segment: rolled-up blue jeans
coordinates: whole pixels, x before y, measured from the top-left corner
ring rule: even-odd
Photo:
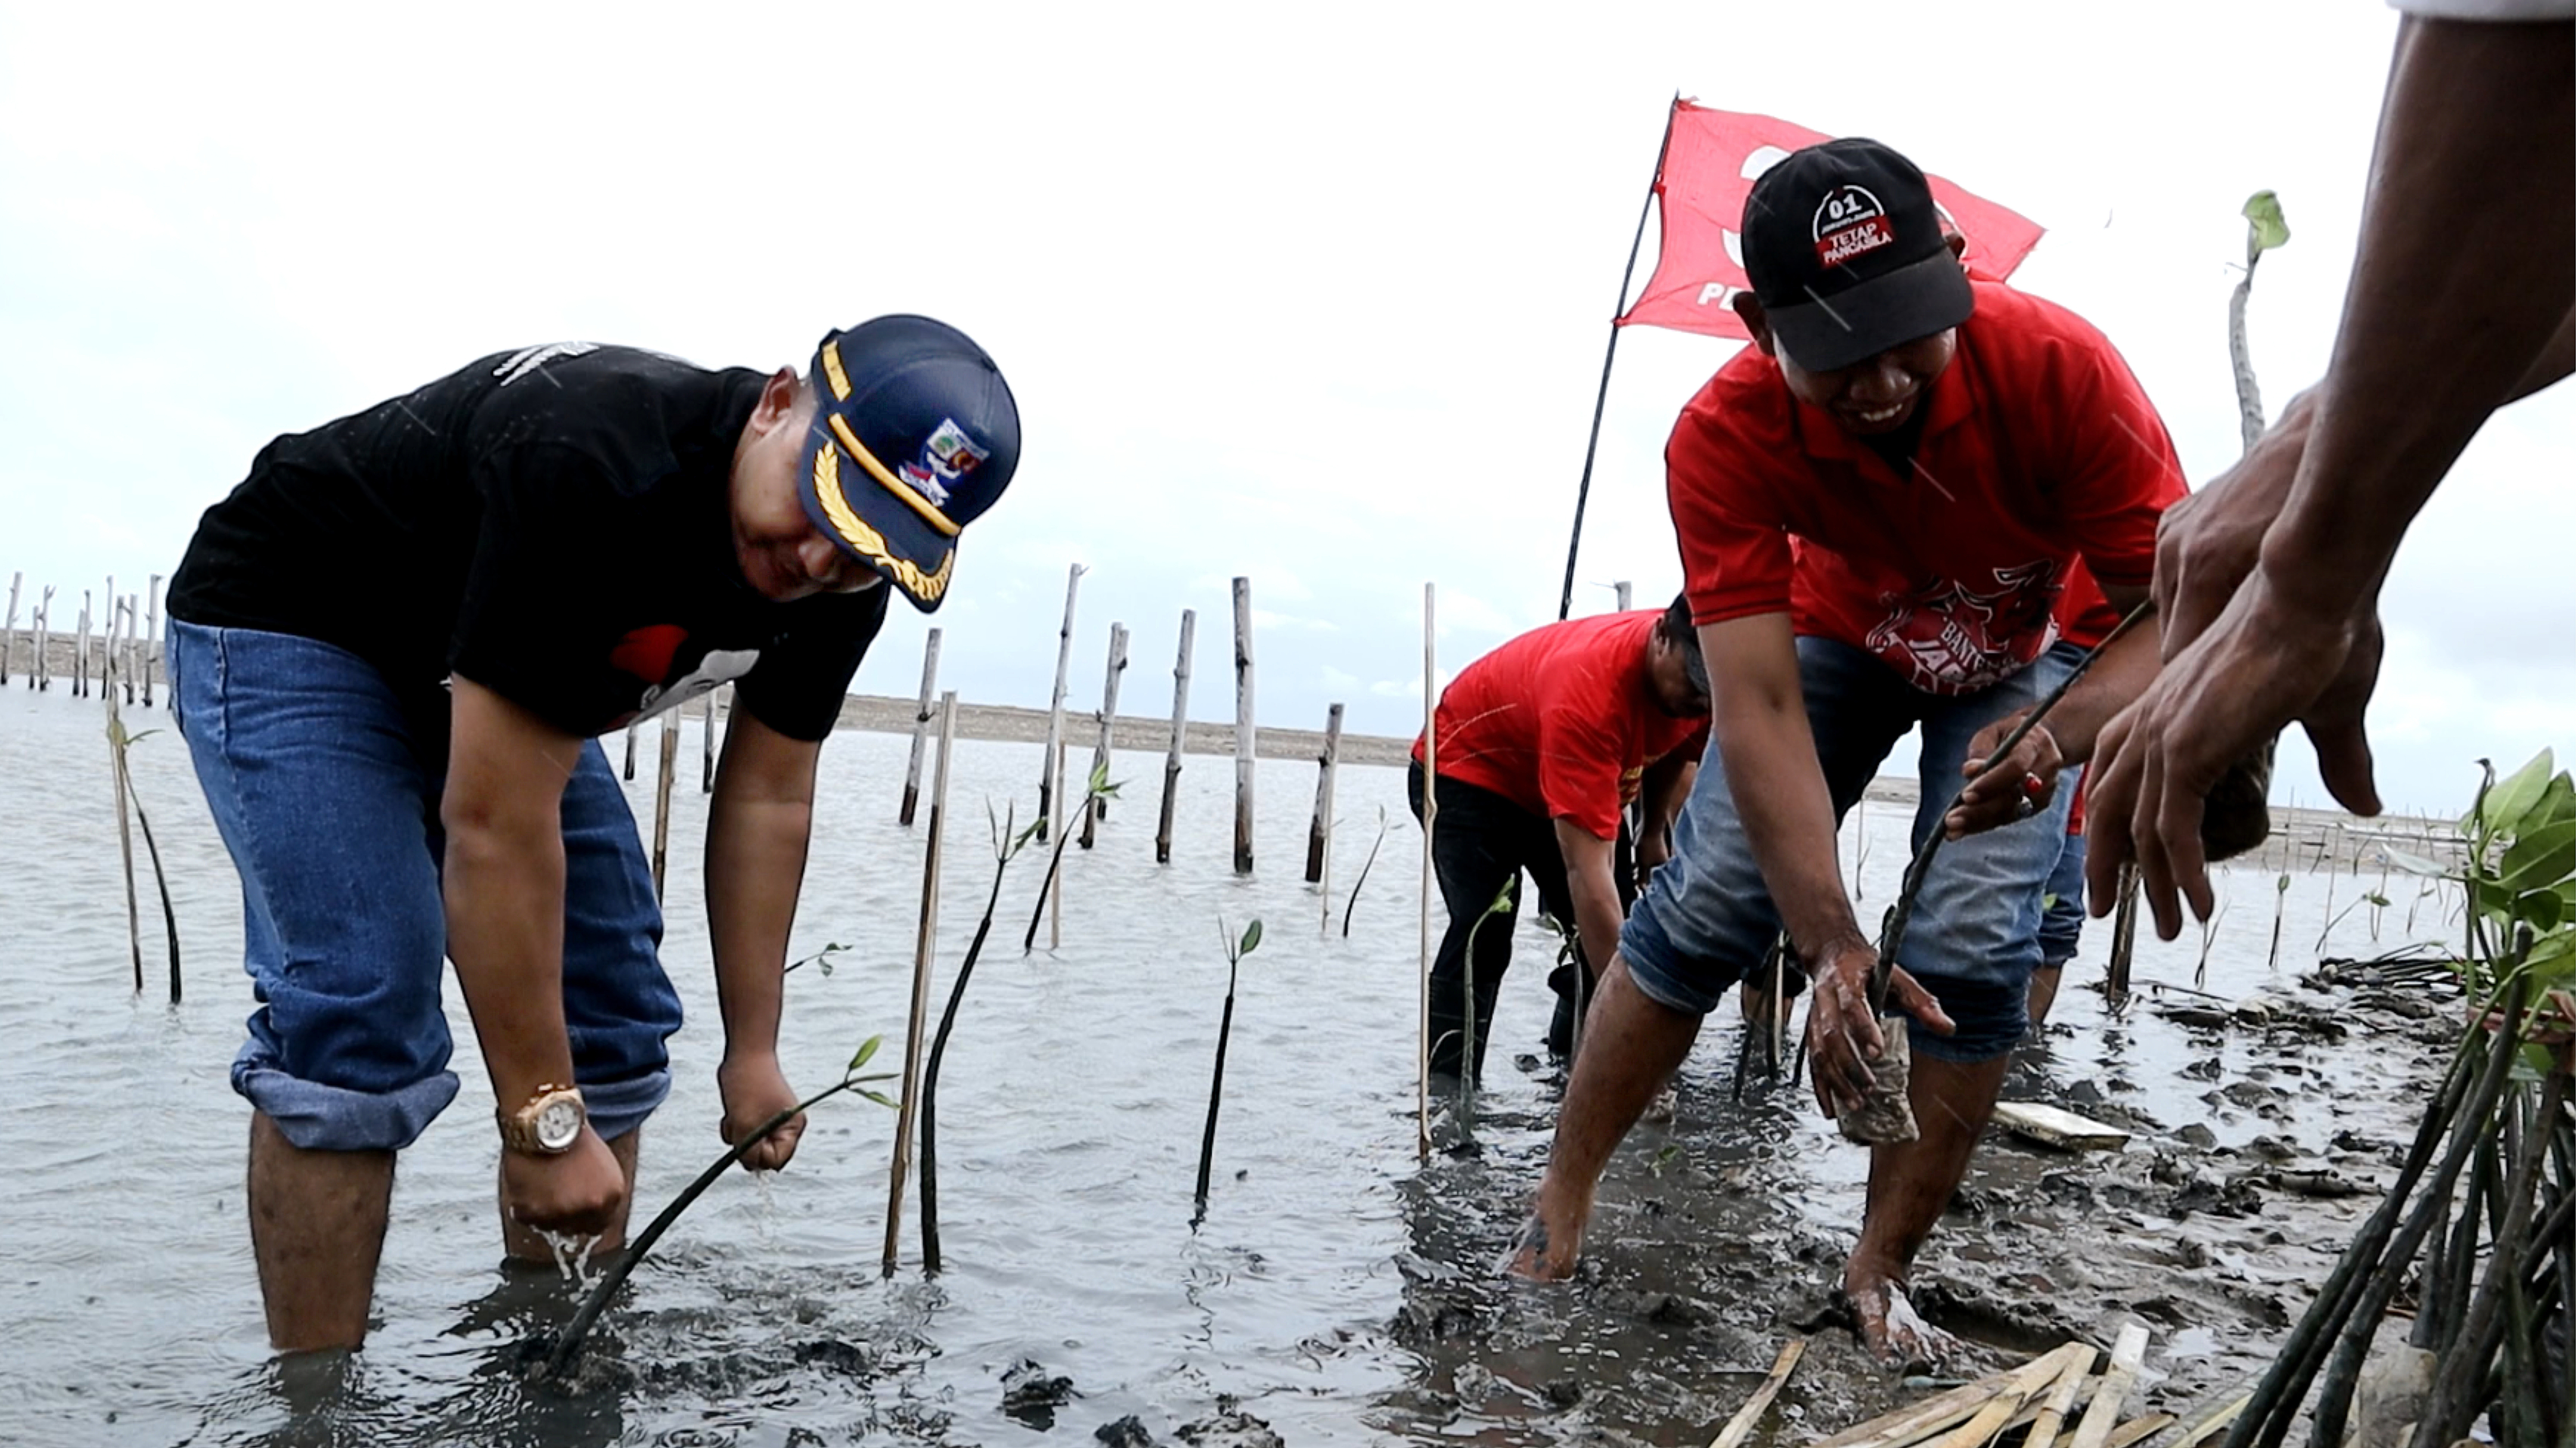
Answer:
[[[2072,788],[2059,788],[2046,808],[2012,824],[1944,844],[1925,879],[1897,960],[1939,1001],[1958,1029],[1947,1038],[1919,1028],[1910,1034],[1916,1053],[1970,1063],[2003,1055],[2025,1034],[2028,979],[2039,964],[2043,893],[2064,852]],[[1623,929],[1619,948],[1634,983],[1647,997],[1675,1011],[1702,1016],[1761,958],[1781,927],[1735,804],[1721,751],[1713,736],[1692,793],[1672,830],[1674,855],[1654,876]],[[1968,744],[1984,725],[2036,702],[2072,668],[2067,653],[2052,651],[2014,677],[1976,693],[1954,696],[1917,691],[1870,653],[1835,641],[1806,636],[1796,640],[1804,702],[1837,822],[1856,803],[1897,739],[1919,725],[1921,798],[1910,839],[1918,850],[1961,785]]]
[[[329,1150],[401,1149],[411,1144],[459,1091],[440,988],[446,947],[439,800],[444,776],[418,758],[409,722],[383,677],[359,656],[313,638],[172,622],[168,647],[175,715],[216,824],[243,881],[246,966],[257,1002],[230,1080],[296,1147]],[[657,958],[662,922],[633,816],[596,741],[586,743],[560,805],[566,869],[561,991],[576,1075],[596,1131],[610,1139],[634,1130],[669,1093],[666,1038],[681,1025],[680,1002]]]

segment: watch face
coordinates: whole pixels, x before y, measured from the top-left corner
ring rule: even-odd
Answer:
[[[537,1114],[535,1121],[535,1134],[540,1148],[549,1151],[558,1151],[569,1147],[579,1132],[583,1119],[582,1109],[576,1101],[568,1098],[559,1098],[545,1105]]]

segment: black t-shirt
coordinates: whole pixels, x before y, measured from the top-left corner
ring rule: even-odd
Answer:
[[[563,343],[489,356],[404,397],[267,446],[234,492],[208,510],[171,585],[171,615],[194,624],[289,633],[328,642],[367,659],[401,698],[428,758],[444,759],[449,673],[489,688],[570,733],[595,736],[734,680],[741,706],[782,735],[818,741],[832,729],[853,673],[884,620],[888,589],[772,603],[744,582],[733,549],[728,477],[736,443],[762,388],[759,372],[711,371],[638,349]]]

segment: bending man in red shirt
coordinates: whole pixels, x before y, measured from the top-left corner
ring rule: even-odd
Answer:
[[[2146,596],[2158,514],[2184,487],[2166,431],[2124,363],[2098,331],[2065,310],[1964,273],[1919,170],[1879,143],[1854,138],[1802,149],[1763,175],[1748,199],[1742,236],[1753,291],[1735,301],[1756,342],[1719,371],[1681,415],[1667,448],[1669,498],[1715,700],[1712,756],[1674,828],[1674,851],[1627,921],[1563,1105],[1551,1163],[1514,1266],[1538,1276],[1572,1272],[1602,1165],[1714,1008],[1783,927],[1817,978],[1806,1034],[1820,1106],[1837,1114],[1865,1091],[1884,1039],[1866,995],[1875,956],[1839,876],[1836,827],[1900,735],[1919,727],[1923,799],[1913,838],[1940,827],[1953,836],[1922,885],[1888,1002],[1915,1019],[1911,1097],[1921,1139],[1874,1148],[1864,1223],[1842,1278],[1865,1340],[1880,1355],[1928,1356],[1940,1345],[1901,1300],[1909,1266],[1963,1174],[2023,1027],[2047,881],[2064,849],[2070,793],[2055,784],[2156,667],[2155,630],[2132,630],[2010,757],[1986,759],[2017,718],[2067,675],[2054,609],[2078,560],[2123,611]],[[1941,811],[1972,775],[1960,808]]]
[[[1664,610],[1631,611],[1552,624],[1522,635],[1469,665],[1444,691],[1436,711],[1438,787],[1432,861],[1451,921],[1435,961],[1432,986],[1432,1067],[1458,1076],[1465,1046],[1469,935],[1473,933],[1474,1067],[1480,1075],[1500,983],[1509,961],[1523,870],[1530,873],[1546,915],[1575,925],[1582,960],[1607,961],[1615,950],[1628,896],[1615,876],[1614,844],[1624,806],[1643,792],[1649,806],[1637,849],[1641,877],[1665,859],[1667,826],[1686,794],[1707,726],[1707,676],[1685,601]],[[1570,972],[1551,980],[1560,998],[1549,1046],[1561,1054],[1570,1048],[1575,988]],[[1423,743],[1417,739],[1407,787],[1417,819],[1423,814]],[[1511,903],[1487,919],[1508,885]]]

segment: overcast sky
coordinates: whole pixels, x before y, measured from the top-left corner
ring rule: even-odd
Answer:
[[[1179,610],[1199,610],[1197,716],[1228,716],[1228,577],[1253,579],[1262,722],[1314,726],[1341,699],[1355,731],[1401,733],[1419,725],[1420,585],[1438,583],[1446,668],[1553,617],[1571,506],[1614,296],[1671,94],[1880,140],[2050,228],[2015,282],[2084,313],[2119,345],[2162,410],[2196,483],[2239,451],[2224,328],[2249,192],[2278,189],[2295,238],[2261,265],[2252,312],[2254,356],[2273,409],[2322,372],[2343,290],[2395,17],[2367,0],[2275,4],[1411,7],[882,6],[63,6],[4,0],[0,28],[0,569],[77,591],[164,571],[264,440],[376,402],[491,350],[570,337],[642,344],[712,364],[803,365],[823,330],[891,310],[929,311],[969,330],[1000,360],[1024,408],[1026,455],[1011,496],[967,537],[942,624],[944,681],[974,701],[1044,704],[1067,564],[1084,562],[1074,696],[1095,706],[1110,620],[1134,633],[1125,708],[1166,709]],[[2456,807],[2482,754],[2509,765],[2569,735],[2576,570],[2564,566],[2576,404],[2563,386],[2492,424],[2414,532],[2385,600],[2393,643],[2374,720],[2391,804]],[[1579,576],[1577,611],[1605,609],[1620,577],[1653,602],[1679,585],[1659,457],[1674,413],[1735,344],[1637,328],[1621,341]],[[911,693],[926,622],[900,607],[858,687]],[[2287,748],[2278,798],[2321,799],[2304,743]]]

